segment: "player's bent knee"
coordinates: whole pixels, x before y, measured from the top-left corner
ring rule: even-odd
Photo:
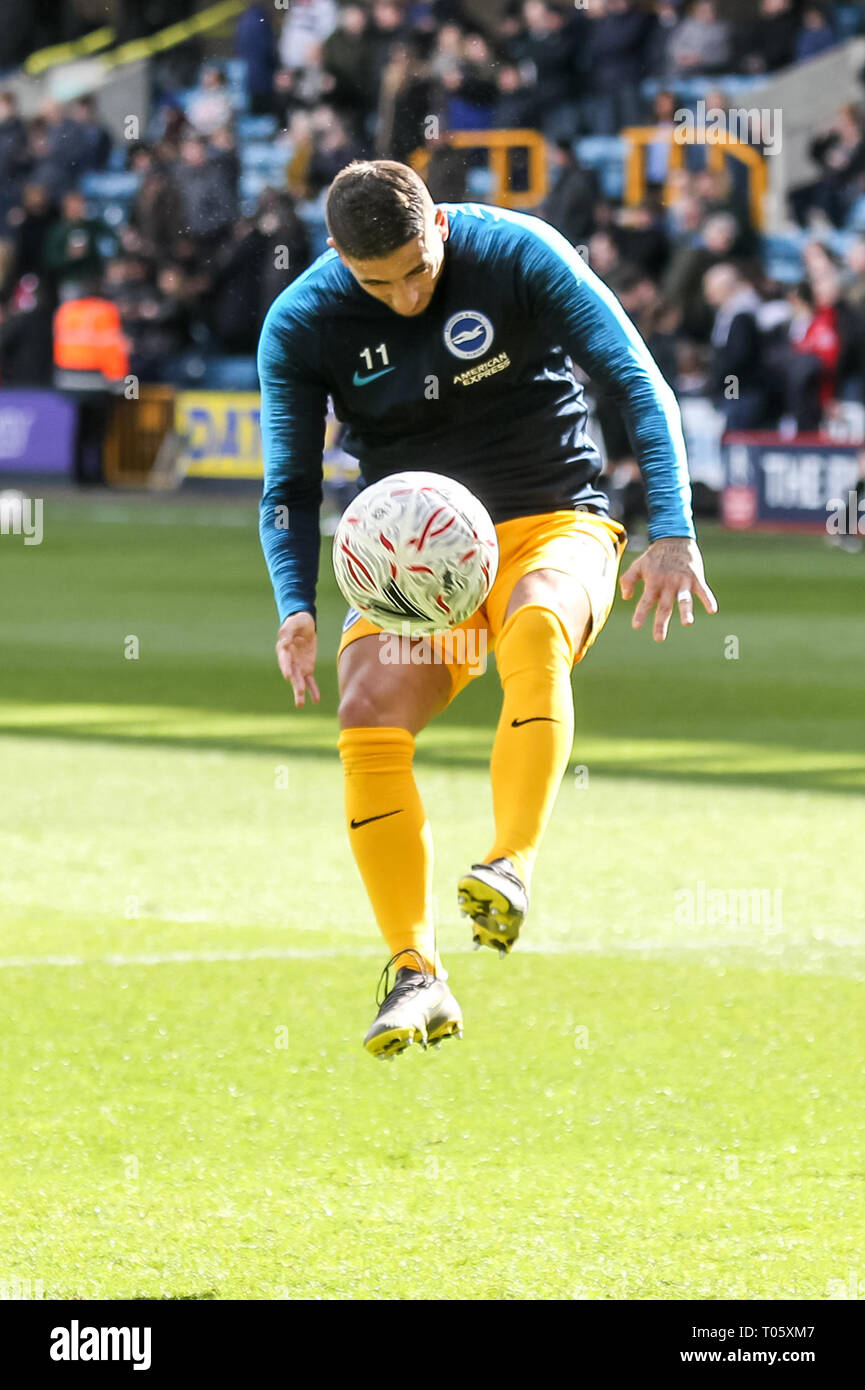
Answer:
[[[366,688],[359,682],[353,682],[342,695],[338,709],[340,728],[387,726],[394,727],[394,722],[389,709]]]
[[[450,678],[445,670],[440,667],[424,671],[425,679],[412,669],[402,671],[402,679],[385,678],[381,671],[358,670],[347,681],[340,700],[338,715],[341,728],[368,727],[400,727],[417,734],[446,704],[450,691]]]
[[[539,607],[547,609],[558,618],[575,653],[579,652],[589,632],[592,618],[591,605],[586,588],[572,575],[556,570],[537,570],[523,576],[514,589],[507,608],[506,621],[510,621],[520,609],[526,607]]]

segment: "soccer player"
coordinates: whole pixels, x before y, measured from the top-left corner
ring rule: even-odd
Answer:
[[[318,699],[315,594],[318,568],[323,436],[328,395],[348,428],[344,445],[359,458],[362,484],[411,468],[455,477],[480,497],[496,524],[501,559],[493,589],[469,625],[484,632],[494,650],[503,699],[490,762],[495,829],[489,849],[458,881],[458,903],[471,920],[475,943],[510,952],[527,912],[533,865],[571,750],[574,725],[571,672],[597,638],[611,609],[625,535],[595,484],[601,464],[586,427],[586,409],[574,362],[614,398],[622,412],[648,491],[651,543],[620,579],[625,600],[643,583],[632,624],[639,629],[654,609],[654,639],[663,642],[676,607],[683,625],[694,622],[694,594],[710,614],[717,610],[695,540],[684,444],[675,397],[616,299],[560,234],[535,217],[476,204],[434,204],[422,180],[406,165],[381,160],[351,163],[335,177],[325,203],[330,248],[274,301],[263,326],[258,355],[265,476],[259,528],[280,615],[276,655],[297,707]],[[364,1042],[371,1054],[390,1058],[414,1042],[433,1043],[462,1031],[462,1018],[437,951],[431,899],[433,841],[412,771],[415,735],[459,693],[473,673],[466,663],[384,663],[380,630],[349,609],[338,652],[340,738],[349,842],[391,957],[383,973],[385,997]]]

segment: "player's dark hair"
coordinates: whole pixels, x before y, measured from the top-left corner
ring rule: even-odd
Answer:
[[[422,179],[409,167],[394,160],[353,161],[340,171],[332,182],[326,201],[325,216],[329,232],[339,250],[351,258],[361,261],[384,258],[422,233],[425,225],[428,193]]]

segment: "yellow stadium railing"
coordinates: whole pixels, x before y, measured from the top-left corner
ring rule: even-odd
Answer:
[[[114,28],[106,25],[77,40],[43,49],[29,56],[23,66],[28,76],[37,77],[50,69],[83,57],[100,54],[105,68],[114,68],[130,62],[144,60],[184,42],[195,35],[218,27],[247,9],[248,0],[220,0],[220,2],[188,19],[169,26],[148,37],[122,44],[107,53],[103,52],[116,40]]]
[[[174,24],[150,36],[123,44],[106,55],[103,60],[109,69],[131,62],[144,60],[184,42],[195,35],[217,27],[244,11],[247,7],[249,0],[223,0],[189,19]]]
[[[748,173],[749,209],[753,225],[759,230],[764,226],[767,185],[767,161],[754,146],[739,141],[722,131],[680,127],[627,127],[620,132],[628,146],[625,171],[625,200],[628,205],[638,205],[644,200],[646,189],[645,165],[647,148],[657,143],[669,142],[669,160],[663,200],[668,203],[675,201],[681,187],[676,175],[686,171],[685,151],[688,146],[705,145],[707,152],[707,167],[712,170],[722,170],[728,160],[735,160],[744,165]]]
[[[534,207],[544,198],[548,190],[548,179],[544,137],[533,129],[507,129],[503,130],[464,131],[450,133],[443,138],[452,148],[469,149],[485,149],[488,153],[490,170],[494,180],[492,199],[499,206],[516,209]],[[516,191],[512,188],[510,150],[526,150],[528,154],[528,189]],[[422,146],[409,156],[409,163],[424,178],[430,162],[430,150]]]
[[[52,46],[38,51],[27,58],[24,64],[24,70],[30,77],[36,77],[53,67],[73,61],[78,58],[90,56],[104,49],[114,42],[115,32],[112,27],[105,25],[74,41]]]

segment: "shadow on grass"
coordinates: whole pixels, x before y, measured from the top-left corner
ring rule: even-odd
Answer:
[[[668,763],[662,753],[666,743],[676,750],[676,740],[653,739],[658,756],[631,762],[594,753],[587,743],[583,752],[588,756],[591,776],[613,779],[726,787],[821,792],[857,797],[865,796],[865,766],[855,764],[848,769],[831,766],[772,770],[731,765],[728,769],[694,766],[700,752],[689,753],[690,765],[682,767],[680,751],[670,751]],[[216,752],[228,755],[264,755],[288,761],[330,760],[338,773],[337,726],[334,719],[331,739],[319,727],[307,742],[265,740],[253,737],[187,736],[77,728],[70,724],[41,728],[4,728],[0,723],[0,735],[44,742],[70,742],[82,745],[137,748],[148,747],[187,752]],[[425,767],[451,770],[455,772],[487,769],[494,731],[491,725],[486,740],[449,741],[447,728],[440,721],[434,733],[421,733],[418,738],[416,764],[421,771]],[[740,758],[742,746],[758,749],[766,745],[740,738],[728,741]],[[568,772],[581,765],[579,739]],[[717,760],[718,735],[709,758]]]

